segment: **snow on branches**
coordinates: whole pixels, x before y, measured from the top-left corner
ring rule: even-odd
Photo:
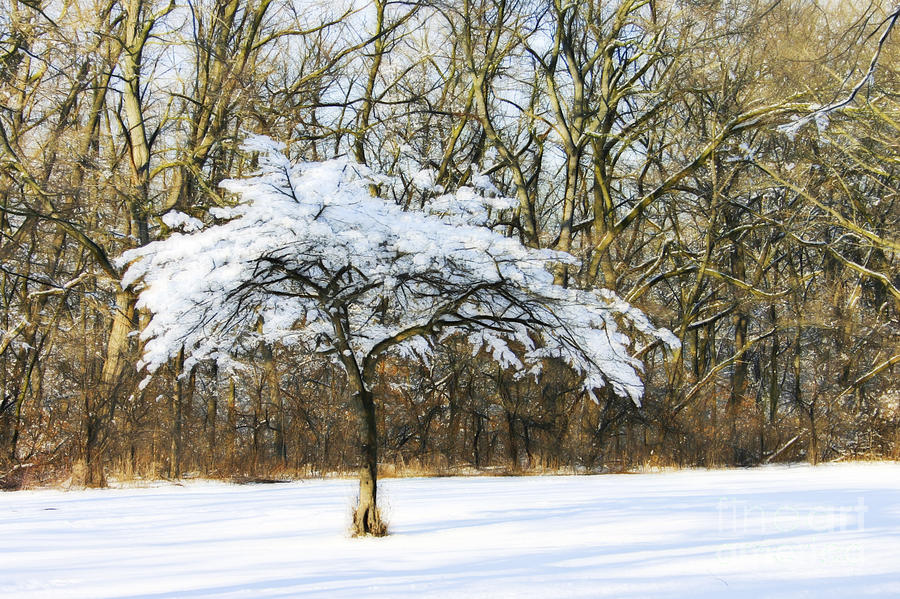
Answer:
[[[142,365],[152,372],[184,348],[186,370],[202,359],[229,360],[243,339],[260,333],[268,343],[299,344],[358,372],[368,386],[377,358],[388,350],[428,360],[435,344],[450,334],[463,333],[476,351],[483,350],[503,367],[537,375],[545,358],[561,359],[583,377],[583,388],[590,393],[609,384],[617,394],[639,401],[642,391],[639,361],[628,354],[629,338],[618,329],[616,318],[675,347],[679,341],[667,330],[654,328],[644,314],[609,292],[568,289],[555,285],[548,264],[573,261],[572,255],[533,249],[473,222],[474,209],[462,216],[453,210],[482,198],[486,207],[504,208],[500,199],[481,196],[471,187],[437,199],[423,211],[407,211],[370,193],[371,188],[391,181],[345,158],[316,163],[291,163],[277,143],[261,136],[247,140],[245,150],[259,152],[260,171],[248,179],[224,181],[223,188],[241,197],[238,205],[213,215],[227,221],[189,234],[176,233],[168,238],[125,253],[119,262],[130,265],[123,282],[140,290],[139,305],[152,315],[141,335],[146,342]]]

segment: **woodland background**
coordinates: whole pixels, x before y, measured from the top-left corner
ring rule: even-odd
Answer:
[[[180,380],[177,360],[139,389],[140,313],[133,291],[121,287],[120,253],[172,233],[161,217],[174,209],[211,223],[210,209],[233,202],[216,185],[254,170],[253,158],[237,150],[245,135],[258,132],[288,142],[291,156],[314,161],[345,154],[405,182],[393,201],[415,209],[423,200],[422,172],[449,191],[484,173],[520,206],[501,226],[528,245],[569,251],[584,261],[566,274],[569,286],[610,288],[679,336],[684,346],[674,356],[657,345],[634,347],[646,364],[644,403],[640,408],[608,392],[594,404],[565,369],[549,364],[542,379],[518,379],[460,343],[446,343],[432,365],[392,359],[381,364],[380,451],[385,472],[576,471],[626,470],[647,465],[706,466],[900,456],[900,288],[900,103],[898,9],[885,2],[673,0],[560,0],[316,1],[0,0],[0,487],[67,479],[102,486],[108,478],[201,476],[243,479],[342,472],[355,468],[356,429],[342,372],[313,355],[279,346],[247,344],[233,373],[202,364]]]

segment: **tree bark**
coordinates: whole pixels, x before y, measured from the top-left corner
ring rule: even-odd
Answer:
[[[182,470],[182,452],[183,438],[182,434],[184,414],[184,382],[181,377],[184,361],[184,351],[182,348],[175,362],[175,387],[170,406],[171,411],[170,415],[172,424],[170,443],[169,478],[179,478]]]
[[[353,533],[357,536],[383,536],[388,532],[383,522],[377,504],[377,428],[374,397],[368,389],[362,388],[355,395],[354,401],[358,413],[361,457],[361,462],[359,476],[359,498],[353,519]]]
[[[119,289],[116,294],[116,307],[106,347],[106,353],[102,369],[99,388],[85,394],[84,421],[83,425],[84,439],[82,482],[87,487],[103,487],[106,483],[104,472],[106,429],[111,423],[119,401],[125,391],[123,377],[131,344],[129,334],[133,329],[136,298],[130,291]]]
[[[516,436],[515,421],[517,416],[512,412],[506,409],[506,419],[508,439],[508,455],[511,462],[511,467],[514,471],[518,471],[520,467],[520,463],[518,447]]]
[[[80,470],[76,477],[81,479],[76,481],[86,487],[93,488],[106,486],[106,481],[100,441],[100,424],[97,415],[91,408],[96,404],[97,400],[91,397],[94,392],[89,392],[84,396],[86,413],[83,421],[84,433],[84,444],[82,456],[82,463],[76,468],[76,472]]]
[[[212,392],[207,399],[205,425],[206,423],[207,451],[206,470],[208,474],[216,469],[217,444],[217,429],[216,424],[218,392]]]
[[[819,462],[819,450],[818,437],[816,429],[815,406],[815,398],[810,403],[807,413],[809,424],[808,455],[808,461],[810,465],[816,466]]]
[[[226,441],[228,465],[229,469],[233,472],[236,466],[236,461],[235,448],[237,425],[236,402],[236,385],[233,375],[229,380],[229,388],[227,400],[227,416]]]
[[[277,369],[273,348],[268,342],[262,342],[261,347],[261,352],[266,380],[269,408],[276,411],[275,419],[277,422],[273,427],[270,421],[269,426],[274,429],[274,448],[276,459],[281,467],[287,467],[287,445],[285,433],[285,420],[284,403],[280,388],[280,379]]]

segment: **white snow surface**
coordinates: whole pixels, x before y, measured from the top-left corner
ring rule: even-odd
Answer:
[[[168,227],[186,232],[194,232],[199,230],[203,227],[203,223],[199,220],[177,210],[172,210],[162,216],[162,220]]]
[[[239,486],[206,482],[138,488],[80,491],[39,490],[0,494],[0,597],[142,598],[433,597],[900,597],[900,464],[874,463],[710,471],[687,471],[630,475],[393,479],[383,481],[380,497],[393,533],[384,539],[352,539],[347,533],[356,482],[351,480],[313,480],[288,484]]]

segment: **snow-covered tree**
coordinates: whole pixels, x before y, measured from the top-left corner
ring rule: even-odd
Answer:
[[[242,199],[235,208],[212,211],[219,223],[188,234],[178,234],[124,254],[121,263],[131,263],[123,279],[140,290],[139,306],[152,314],[141,336],[146,342],[142,365],[153,371],[183,350],[185,371],[201,360],[227,361],[242,340],[259,334],[266,343],[296,344],[332,359],[346,371],[359,419],[362,460],[359,501],[353,521],[356,534],[381,534],[385,531],[376,504],[377,439],[374,389],[377,361],[388,353],[428,361],[435,345],[451,334],[465,335],[473,348],[522,375],[539,376],[545,360],[562,360],[578,373],[587,394],[606,386],[638,403],[642,393],[641,363],[629,354],[629,338],[619,330],[617,320],[675,347],[679,341],[668,331],[654,328],[644,314],[610,293],[569,289],[555,285],[548,265],[575,262],[569,254],[529,248],[486,227],[491,213],[511,208],[513,203],[488,192],[488,184],[437,197],[422,211],[409,211],[373,195],[371,189],[392,183],[364,166],[342,159],[318,163],[291,163],[278,143],[257,136],[246,143],[245,150],[259,152],[260,172],[247,179],[225,181],[222,186]]]

